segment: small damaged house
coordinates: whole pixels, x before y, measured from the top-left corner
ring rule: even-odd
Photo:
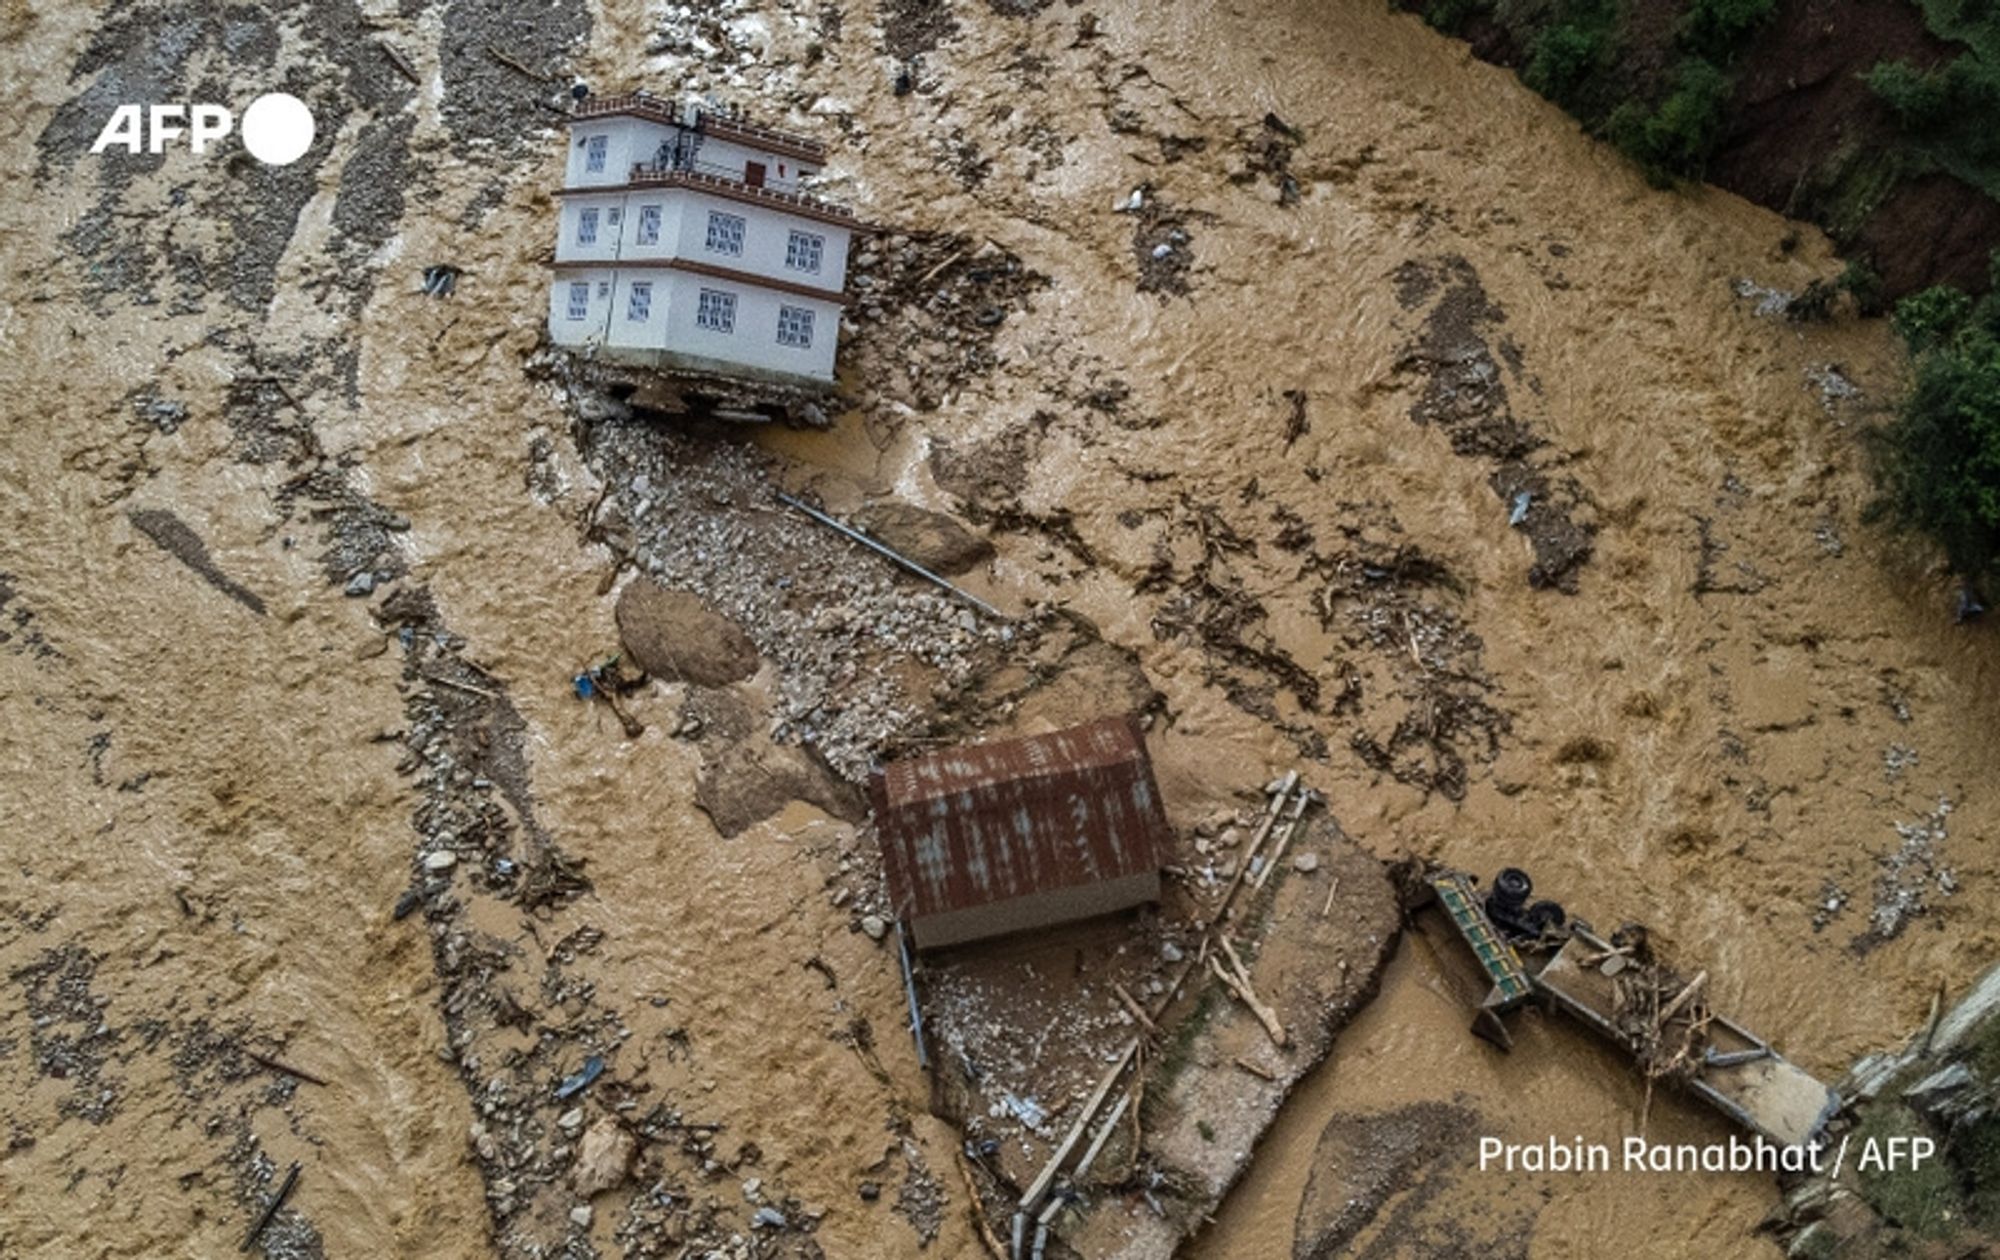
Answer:
[[[581,99],[573,110],[547,324],[552,342],[568,349],[587,349],[604,360],[637,366],[804,385],[832,382],[850,239],[860,227],[851,211],[806,193],[804,183],[824,166],[825,146],[810,138],[750,123],[733,111],[687,105],[641,92]]]
[[[908,929],[917,949],[931,949],[1083,919],[1158,900],[1171,833],[1138,725],[1131,717],[1103,719],[1048,734],[968,746],[890,764],[874,773],[868,786],[893,913]]]

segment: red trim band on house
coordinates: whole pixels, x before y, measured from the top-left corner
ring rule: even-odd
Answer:
[[[710,113],[703,112],[697,130],[725,141],[739,143],[751,148],[792,157],[815,164],[824,163],[826,154],[825,146],[805,137]]]
[[[873,230],[870,225],[858,219],[845,207],[800,194],[753,188],[741,182],[703,173],[640,166],[634,168],[634,177],[626,183],[562,188],[555,191],[555,196],[614,194],[657,188],[685,188],[745,204],[762,206],[861,233]]]
[[[621,258],[597,260],[559,260],[552,265],[557,269],[624,269],[629,268],[672,269],[810,298],[845,307],[852,301],[844,292],[819,288],[726,267],[678,258],[637,259]]]

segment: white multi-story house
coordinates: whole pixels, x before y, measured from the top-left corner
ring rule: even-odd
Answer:
[[[849,210],[802,192],[800,183],[823,167],[825,149],[817,141],[749,123],[729,112],[676,103],[643,93],[582,99],[573,113],[549,313],[551,340],[615,362],[794,384],[832,382],[849,244],[859,225]]]

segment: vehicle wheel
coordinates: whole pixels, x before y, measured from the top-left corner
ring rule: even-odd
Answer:
[[[1525,871],[1515,868],[1505,868],[1496,875],[1493,887],[1494,896],[1505,902],[1518,904],[1525,901],[1532,891],[1532,881]]]
[[[1544,899],[1528,907],[1522,916],[1522,922],[1532,933],[1539,935],[1561,929],[1567,921],[1566,913],[1560,904]]]

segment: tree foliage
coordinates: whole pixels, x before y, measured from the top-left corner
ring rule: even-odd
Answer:
[[[1733,57],[1772,16],[1776,8],[1776,0],[1692,0],[1683,16],[1679,34],[1683,45],[1695,55],[1714,61],[1726,61]]]
[[[1901,302],[1893,321],[1915,352],[1914,383],[1895,420],[1878,432],[1877,474],[1883,506],[1896,524],[1931,536],[1942,546],[1952,567],[1967,580],[1992,578],[2000,568],[2000,300],[1990,297],[1975,302],[1957,289],[1933,288]]]
[[[1721,134],[1731,87],[1729,77],[1711,63],[1698,57],[1682,61],[1673,90],[1651,111],[1637,101],[1629,101],[1614,111],[1605,127],[1612,142],[1641,166],[1655,183],[1666,184],[1677,178],[1699,178]]]

